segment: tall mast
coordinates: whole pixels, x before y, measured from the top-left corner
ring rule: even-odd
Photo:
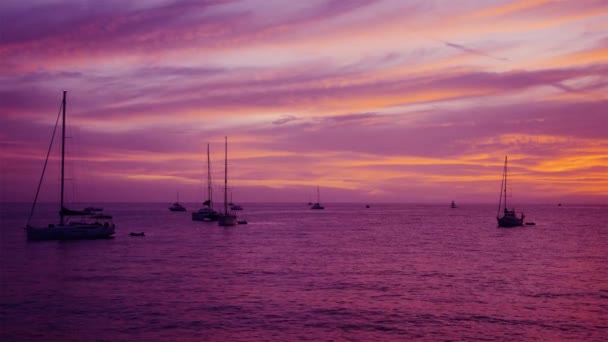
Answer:
[[[319,185],[317,188],[317,203],[320,203],[320,194]]]
[[[507,156],[505,156],[504,176],[504,195],[505,211],[507,208]]]
[[[227,193],[227,174],[228,170],[227,161],[227,135],[225,138],[225,180],[224,199],[224,212],[227,217],[228,214]]]
[[[60,203],[60,226],[64,225],[64,209],[63,211],[64,205],[64,170],[65,148],[65,133],[66,111],[66,101],[67,91],[65,90],[63,91],[62,110],[63,108],[62,117],[62,137],[61,160],[61,180]]]
[[[213,209],[212,208],[213,204],[212,197],[211,180],[210,161],[210,155],[209,144],[208,142],[207,149],[207,162],[208,166],[207,170],[208,176],[208,192],[209,208]]]

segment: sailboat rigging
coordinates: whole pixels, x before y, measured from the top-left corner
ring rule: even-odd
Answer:
[[[231,211],[229,211],[228,196],[228,162],[227,164],[228,152],[227,137],[225,137],[225,157],[224,190],[224,195],[223,212],[219,215],[218,220],[218,225],[223,226],[233,226],[237,224],[237,218],[235,214]]]
[[[64,192],[65,184],[65,135],[66,121],[67,91],[63,91],[63,95],[60,112],[62,119],[61,162],[60,200],[59,213],[59,220],[58,224],[50,224],[46,227],[34,227],[31,222],[45,173],[59,120],[59,115],[56,121],[50,145],[47,154],[35,197],[26,227],[27,240],[49,240],[72,239],[88,239],[107,238],[112,236],[115,232],[115,225],[112,221],[112,216],[100,212],[104,209],[91,207],[81,211],[66,208]],[[79,219],[73,219],[76,215]]]
[[[207,200],[202,203],[204,207],[195,212],[192,213],[192,221],[217,221],[219,217],[218,212],[213,209],[212,185],[212,181],[210,163],[210,157],[209,144],[207,144]]]
[[[244,210],[242,209],[244,208],[240,205],[233,203],[232,198],[232,189],[230,192],[230,200],[229,205],[231,210],[236,211]]]
[[[186,208],[182,205],[179,202],[179,192],[177,192],[177,201],[172,204],[169,208],[170,211],[181,212],[186,211]]]
[[[320,190],[318,185],[317,188],[317,202],[312,205],[310,209],[318,210],[322,210],[325,208],[321,205],[320,204]]]
[[[518,219],[514,208],[513,210],[507,210],[507,156],[505,156],[505,160],[504,164],[502,181],[501,186],[501,191],[500,195],[497,215],[498,227],[508,228],[522,226],[525,216],[522,212],[521,215]],[[501,210],[503,208],[503,216],[500,218]]]

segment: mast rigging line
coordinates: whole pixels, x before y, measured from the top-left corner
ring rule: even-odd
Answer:
[[[63,99],[59,108],[55,124],[53,131],[51,141],[47,153],[45,161],[42,172],[37,189],[36,193],[28,219],[27,224],[29,226],[34,213],[35,206],[38,198],[45,172],[48,162],[50,154],[53,144],[57,129],[59,120],[64,105]]]

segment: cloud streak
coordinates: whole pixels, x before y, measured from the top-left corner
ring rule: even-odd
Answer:
[[[177,187],[184,186],[183,198],[200,202],[204,164],[205,145],[211,143],[213,164],[222,162],[223,137],[229,135],[231,150],[231,178],[243,201],[305,201],[310,189],[320,184],[331,201],[450,201],[453,197],[474,202],[494,202],[504,154],[513,160],[513,181],[526,201],[557,201],[608,202],[606,114],[608,107],[608,42],[603,31],[608,14],[605,1],[492,1],[477,3],[318,0],[287,5],[278,1],[234,0],[85,3],[67,0],[50,2],[5,2],[0,5],[0,113],[3,200],[30,201],[63,89],[68,89],[68,120],[73,143],[69,159],[89,176],[76,178],[99,200],[169,200]]]

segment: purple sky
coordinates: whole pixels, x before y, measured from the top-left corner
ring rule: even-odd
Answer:
[[[64,88],[68,91],[69,152],[70,200],[82,202],[125,201],[173,201],[178,190],[182,201],[203,201],[207,143],[211,143],[213,178],[218,187],[222,181],[223,137],[229,136],[230,180],[236,202],[273,201],[308,202],[320,185],[323,202],[497,202],[504,156],[509,154],[513,202],[567,202],[608,203],[608,0],[554,1],[475,1],[319,0],[292,2],[274,0],[146,1],[7,1],[0,3],[0,141],[2,201],[32,201]],[[43,187],[43,200],[57,199],[57,153]]]

